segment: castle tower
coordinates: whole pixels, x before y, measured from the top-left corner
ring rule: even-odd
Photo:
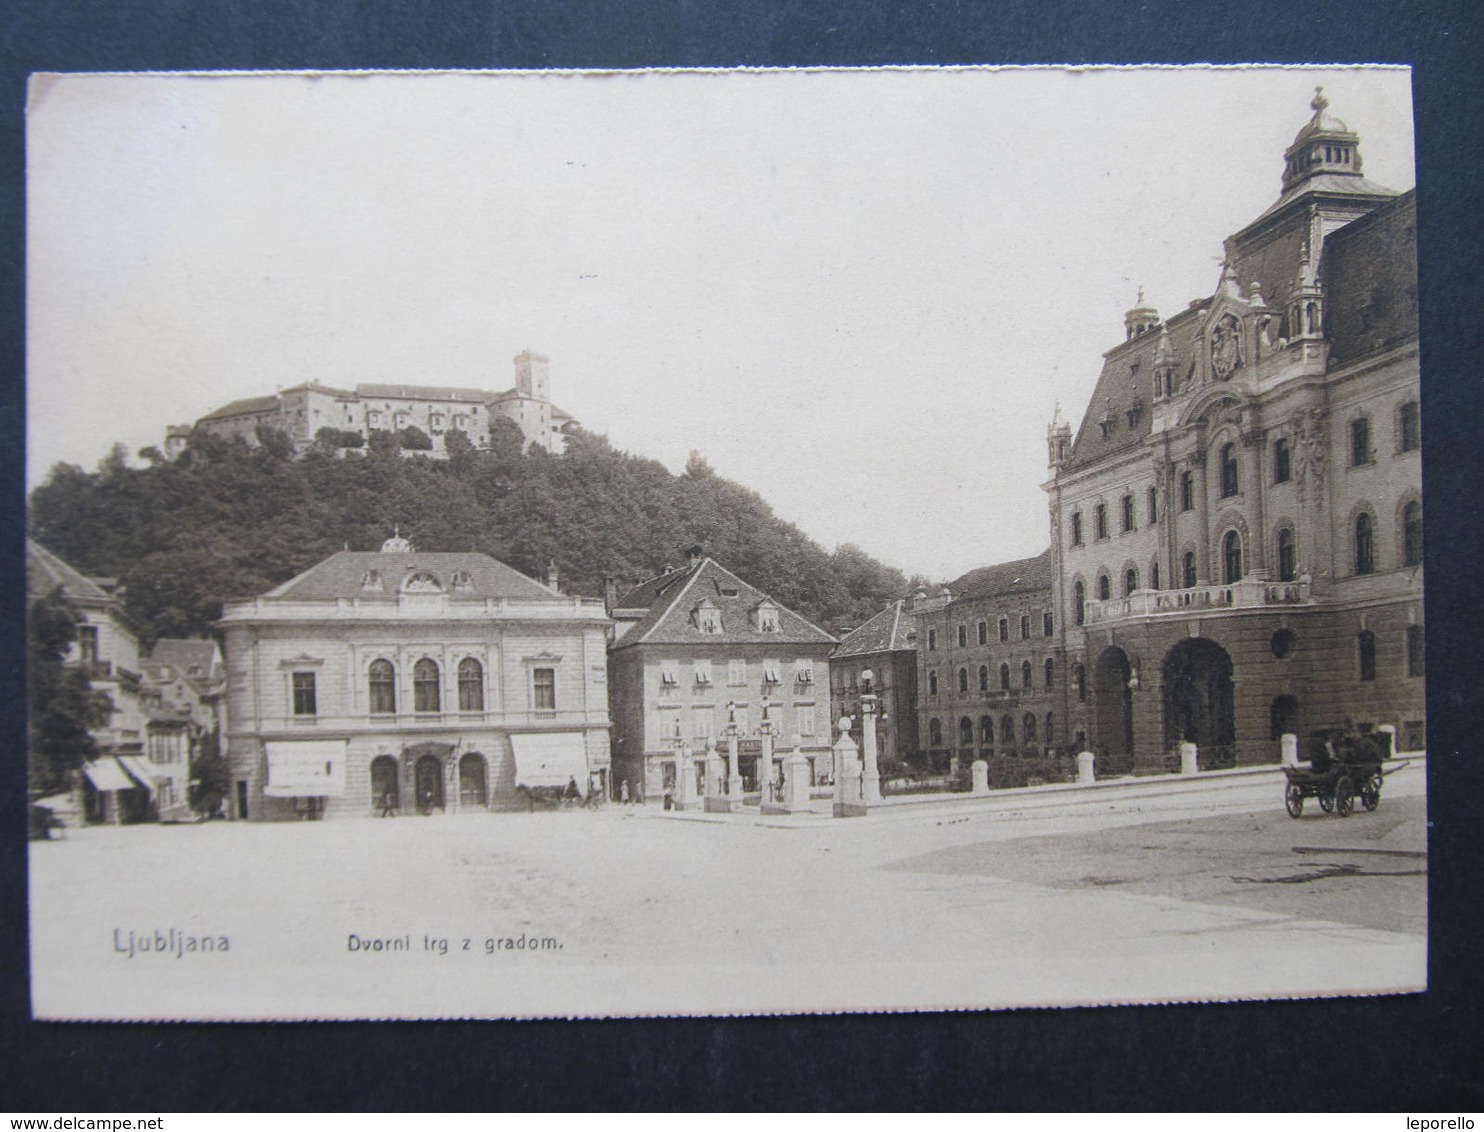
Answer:
[[[1126,339],[1130,340],[1154,329],[1160,322],[1159,315],[1156,309],[1145,304],[1143,290],[1141,286],[1138,290],[1135,306],[1125,314]]]
[[[521,396],[544,402],[550,401],[549,380],[549,357],[526,350],[514,358],[517,393]]]
[[[1344,122],[1328,113],[1329,101],[1323,96],[1323,87],[1316,87],[1315,96],[1310,105],[1314,112],[1312,119],[1299,131],[1290,147],[1285,152],[1285,169],[1281,185],[1285,193],[1297,185],[1323,175],[1332,176],[1359,177],[1361,173],[1361,160],[1358,135],[1348,129]]]
[[[1161,324],[1153,364],[1154,401],[1160,400],[1174,395],[1176,391],[1176,359],[1167,325]]]
[[[1052,420],[1048,428],[1047,438],[1049,467],[1055,472],[1063,466],[1070,452],[1072,437],[1070,426],[1063,418],[1057,401]]]

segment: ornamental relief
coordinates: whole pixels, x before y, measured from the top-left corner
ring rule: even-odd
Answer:
[[[1235,315],[1227,314],[1220,318],[1210,332],[1210,352],[1212,373],[1216,380],[1227,381],[1242,366],[1244,359],[1241,322]]]
[[[1325,483],[1328,455],[1327,416],[1322,409],[1314,408],[1304,413],[1296,422],[1293,433],[1296,491],[1301,504],[1305,502],[1308,491],[1312,486],[1315,509],[1323,512],[1325,500]]]

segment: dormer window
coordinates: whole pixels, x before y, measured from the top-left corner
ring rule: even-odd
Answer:
[[[765,602],[756,607],[755,614],[756,625],[759,631],[765,633],[775,633],[779,631],[778,607],[770,603]]]
[[[463,570],[459,570],[454,572],[451,578],[451,584],[453,589],[458,590],[471,590],[473,587],[473,579],[469,572]]]
[[[715,635],[722,633],[722,622],[720,612],[714,604],[708,599],[704,599],[693,611],[692,618],[694,624],[702,634]]]
[[[403,592],[410,593],[440,593],[444,590],[437,576],[427,571],[418,571],[409,575],[402,585]]]
[[[380,571],[372,569],[365,572],[362,579],[361,588],[366,591],[381,591],[383,588],[383,581]]]

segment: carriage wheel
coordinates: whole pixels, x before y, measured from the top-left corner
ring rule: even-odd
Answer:
[[[1379,805],[1381,790],[1381,775],[1373,774],[1361,785],[1360,798],[1363,806],[1369,812],[1375,811]]]
[[[1295,784],[1290,784],[1287,788],[1285,795],[1285,802],[1287,811],[1290,817],[1297,819],[1301,816],[1304,804],[1304,796],[1301,788]]]
[[[1322,788],[1318,792],[1317,796],[1321,810],[1325,813],[1333,813],[1335,805],[1335,793],[1332,789]]]
[[[1339,816],[1343,818],[1351,816],[1355,806],[1355,794],[1352,782],[1348,776],[1343,776],[1335,786],[1335,809]]]

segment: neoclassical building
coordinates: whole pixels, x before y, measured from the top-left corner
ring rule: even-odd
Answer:
[[[1072,726],[1099,755],[1099,772],[1163,769],[1183,741],[1197,743],[1202,767],[1277,761],[1280,734],[1346,725],[1394,726],[1403,749],[1424,744],[1423,538],[1414,195],[1395,193],[1364,178],[1359,137],[1332,114],[1321,91],[1311,117],[1282,156],[1281,194],[1271,207],[1229,239],[1216,291],[1166,319],[1141,300],[1127,313],[1124,339],[1107,352],[1094,394],[1075,433],[1058,418],[1049,431],[1052,577],[1058,636],[1070,663]]]
[[[484,811],[514,806],[521,786],[562,786],[573,779],[581,792],[608,790],[609,750],[605,646],[609,621],[599,601],[559,594],[554,573],[544,585],[481,553],[419,553],[404,539],[392,538],[377,552],[341,552],[251,602],[228,603],[218,624],[224,636],[228,678],[227,753],[233,772],[233,816],[249,819]]]

